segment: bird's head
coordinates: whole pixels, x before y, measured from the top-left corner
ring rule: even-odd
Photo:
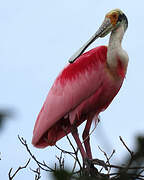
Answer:
[[[128,20],[125,14],[119,9],[115,9],[106,14],[104,21],[97,32],[97,36],[102,37],[106,36],[106,35],[112,31],[116,30],[120,25],[123,25],[124,27],[125,32],[128,26]]]
[[[98,38],[100,37],[104,37],[111,32],[112,32],[119,28],[122,24],[124,28],[124,30],[125,32],[128,26],[128,21],[126,15],[119,9],[115,9],[106,14],[105,18],[102,24],[98,30],[96,32],[82,47],[72,56],[71,57],[69,60],[70,63],[72,63],[85,51],[88,46]]]

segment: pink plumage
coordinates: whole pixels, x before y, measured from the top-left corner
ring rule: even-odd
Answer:
[[[105,110],[115,96],[118,92],[122,84],[125,74],[124,70],[120,63],[117,64],[117,70],[115,78],[108,69],[107,66],[107,46],[100,46],[89,51],[83,54],[73,63],[66,66],[56,79],[54,83],[49,92],[45,102],[39,114],[34,128],[33,135],[32,144],[39,148],[43,148],[49,145],[53,145],[60,139],[66,135],[66,131],[67,133],[71,132],[71,125],[75,123],[77,127],[83,122],[91,117],[97,116],[101,111]]]

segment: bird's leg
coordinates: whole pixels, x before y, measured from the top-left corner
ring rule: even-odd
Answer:
[[[73,124],[71,128],[72,132],[71,130],[72,136],[73,136],[80,151],[83,159],[83,161],[84,163],[87,158],[88,158],[86,153],[83,147],[79,137],[77,127],[74,125]]]
[[[94,176],[98,174],[98,171],[97,170],[92,163],[91,159],[88,158],[93,158],[92,157],[90,148],[89,141],[88,142],[88,148],[86,148],[88,152],[88,153],[86,153],[79,138],[77,127],[74,125],[72,125],[71,130],[72,135],[74,138],[76,142],[78,147],[80,150],[83,160],[83,174],[87,176],[91,175]],[[86,124],[89,124],[85,126],[88,127],[84,129],[87,129],[89,126],[90,128],[91,123],[90,122]],[[88,156],[89,153],[89,157]],[[87,146],[87,143],[86,144]]]
[[[91,126],[92,120],[92,118],[89,118],[86,123],[85,129],[84,129],[82,137],[83,137],[84,144],[87,155],[89,159],[92,159],[92,155],[91,151],[90,142],[89,131]]]

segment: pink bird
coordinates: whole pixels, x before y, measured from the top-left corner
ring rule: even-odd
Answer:
[[[70,64],[65,67],[56,79],[53,85],[50,90],[42,108],[37,118],[33,133],[32,143],[35,147],[40,148],[46,148],[44,147],[55,145],[56,142],[62,138],[67,134],[71,132],[74,138],[81,153],[83,160],[92,159],[92,156],[90,144],[89,131],[91,126],[92,120],[97,118],[100,112],[106,109],[109,105],[118,92],[121,87],[126,74],[128,62],[128,56],[125,50],[122,49],[121,42],[123,38],[125,32],[128,26],[128,22],[127,18],[123,12],[119,9],[115,9],[106,14],[104,21],[98,30],[90,39],[86,44],[79,49],[69,60]],[[83,54],[82,54],[89,45],[97,38],[106,36],[111,31],[108,47],[104,46],[97,47]],[[77,127],[86,120],[86,125],[82,135],[84,142],[84,147],[81,142],[78,134]]]

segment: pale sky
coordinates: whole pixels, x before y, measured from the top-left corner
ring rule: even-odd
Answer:
[[[128,1],[122,0],[118,2],[113,0],[106,1],[86,0],[74,0],[70,1],[64,0],[59,1],[55,0],[51,1],[47,0],[27,0],[23,1],[15,0],[0,1],[0,80],[1,84],[0,103],[0,109],[7,108],[13,108],[16,112],[15,117],[8,121],[0,135],[0,150],[2,159],[0,162],[0,178],[4,180],[8,178],[8,172],[11,167],[15,169],[25,163],[30,156],[19,142],[17,135],[23,136],[27,141],[31,150],[40,161],[45,160],[51,167],[56,161],[55,155],[61,154],[53,147],[49,147],[43,150],[34,148],[31,144],[32,134],[33,129],[36,118],[40,110],[48,92],[54,80],[63,67],[67,64],[68,59],[98,28],[101,24],[106,13],[115,8],[120,8],[127,15],[129,22],[129,26],[127,31],[123,40],[123,48],[128,52],[129,58],[129,65],[125,81],[119,93],[107,110],[101,114],[101,122],[95,131],[92,135],[92,144],[93,154],[95,158],[103,158],[97,147],[99,144],[109,155],[113,149],[117,149],[114,160],[120,161],[126,152],[119,140],[119,136],[122,136],[131,149],[135,147],[135,142],[133,138],[138,134],[144,132],[143,113],[144,85],[143,80],[144,72],[143,68],[144,62],[142,53],[144,52],[144,15],[143,10],[144,4],[142,0],[136,1]],[[34,174],[28,169],[20,172],[15,178],[15,180],[34,179]],[[107,45],[109,36],[102,39],[98,39],[90,48],[101,45]],[[69,145],[64,137],[58,144],[60,147],[70,150]],[[69,157],[65,156],[66,162],[70,168],[72,163],[69,163]],[[36,164],[32,161],[28,167],[36,168]],[[42,180],[47,178],[44,172],[43,174]],[[78,130],[82,133],[82,127]]]

